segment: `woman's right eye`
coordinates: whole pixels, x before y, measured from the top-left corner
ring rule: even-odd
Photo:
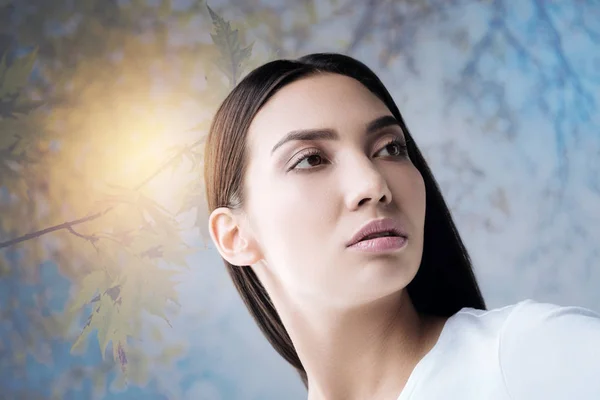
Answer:
[[[288,170],[306,170],[311,169],[320,165],[325,162],[324,158],[321,154],[319,150],[312,149],[302,154],[295,160],[293,164]]]

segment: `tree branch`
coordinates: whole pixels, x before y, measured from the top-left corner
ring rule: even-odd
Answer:
[[[72,227],[86,222],[94,220],[104,215],[112,210],[116,206],[110,206],[104,210],[88,216],[40,230],[0,243],[0,249],[12,246],[28,240],[36,238],[49,233],[65,229],[67,229],[72,233],[87,240],[91,240],[91,237],[79,234],[74,231]],[[204,138],[201,138],[189,146],[185,147],[174,156],[167,161],[153,173],[136,186],[133,190],[139,190],[171,165],[181,156],[186,152],[196,147],[204,142]]]
[[[29,233],[20,237],[15,238],[5,242],[0,243],[0,249],[12,246],[21,242],[36,238],[49,233],[64,229],[71,229],[71,227],[76,225],[96,219],[103,215],[111,210],[115,206],[111,206],[105,210],[89,216],[50,227],[37,231]]]
[[[91,242],[92,244],[96,242],[98,239],[99,238],[94,235],[87,235],[81,234],[77,232],[69,225],[67,228],[69,231],[70,232],[76,236],[87,240]]]

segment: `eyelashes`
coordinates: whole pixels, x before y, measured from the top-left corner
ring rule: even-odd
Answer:
[[[322,165],[326,160],[321,150],[315,148],[311,148],[302,152],[296,157],[292,164],[286,171],[304,171],[313,169]],[[406,158],[408,155],[407,146],[405,142],[397,138],[391,139],[385,144],[374,154],[378,154],[387,149],[389,154],[384,157],[390,157],[402,159]],[[308,167],[298,168],[299,165],[307,160],[309,165]],[[390,152],[388,148],[392,146],[397,150]],[[318,164],[311,163],[310,161],[318,162]]]
[[[297,166],[302,162],[306,160],[308,160],[312,157],[316,158],[323,159],[321,151],[317,149],[313,148],[312,148],[300,153],[300,154],[293,163],[292,166],[287,170],[289,171],[297,169]],[[306,168],[301,168],[304,169],[308,169]]]

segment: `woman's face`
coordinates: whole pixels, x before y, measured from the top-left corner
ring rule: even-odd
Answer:
[[[384,103],[357,81],[343,75],[323,74],[296,81],[284,87],[267,102],[252,122],[248,136],[248,168],[244,183],[246,232],[252,236],[266,265],[258,275],[269,292],[276,291],[294,301],[316,301],[337,306],[355,305],[374,300],[401,290],[414,278],[421,260],[425,211],[425,191],[423,179],[406,154],[403,132]],[[408,239],[401,249],[379,253],[370,253],[347,247],[347,243],[359,229],[372,220],[389,217],[403,226]],[[286,140],[290,132],[321,131],[308,140]]]

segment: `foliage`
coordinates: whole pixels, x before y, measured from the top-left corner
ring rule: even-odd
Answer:
[[[565,49],[555,6],[539,1],[529,2],[539,30],[524,39],[511,24],[509,2],[420,0],[384,1],[306,1],[281,5],[271,2],[228,0],[222,9],[233,10],[244,24],[234,24],[200,0],[180,9],[173,1],[63,0],[0,1],[0,252],[0,293],[8,293],[0,311],[1,322],[9,324],[11,334],[0,341],[2,370],[19,368],[23,376],[28,355],[45,364],[53,363],[52,344],[56,337],[70,342],[74,354],[84,353],[90,344],[100,349],[104,360],[93,367],[74,365],[54,385],[55,396],[62,399],[71,382],[92,378],[101,394],[109,373],[117,366],[121,373],[118,381],[142,384],[148,381],[148,365],[170,357],[148,355],[140,345],[144,329],[168,326],[177,303],[177,278],[187,270],[186,258],[198,248],[185,238],[191,228],[208,242],[202,168],[204,138],[213,110],[248,69],[274,57],[292,57],[331,46],[320,37],[343,18],[354,23],[334,49],[351,55],[367,48],[376,56],[368,62],[374,68],[410,71],[409,79],[418,79],[417,54],[423,46],[415,46],[420,34],[430,35],[434,28],[466,63],[446,85],[449,111],[466,104],[484,137],[506,142],[515,141],[521,110],[508,101],[510,85],[499,71],[512,58],[531,87],[523,93],[524,102],[550,120],[557,160],[547,197],[578,205],[565,186],[571,172],[567,156],[581,150],[598,155],[593,146],[577,143],[582,125],[597,122],[591,79]],[[435,168],[437,162],[446,174],[441,183],[455,214],[466,221],[475,214],[468,197],[490,177],[457,143],[449,142],[424,149]],[[597,38],[591,5],[583,1],[581,7],[561,17],[582,36]],[[490,18],[482,32],[458,25],[456,16],[473,6],[485,7]],[[513,211],[507,187],[495,187],[489,191],[489,205],[504,219]],[[566,224],[573,240],[561,240],[567,247],[592,237],[585,217]],[[54,266],[69,284],[66,289],[45,287],[44,276]],[[486,215],[476,215],[480,227],[497,232],[498,224]],[[597,197],[600,185],[592,164],[587,177]],[[70,291],[59,309],[49,306],[61,291]],[[567,230],[548,223],[544,229],[559,232]],[[551,240],[546,249],[555,252],[557,240]],[[546,215],[556,215],[559,202]]]
[[[187,85],[197,75],[195,68],[202,68],[208,80],[199,107],[214,107],[229,88],[217,76],[223,72],[233,85],[240,77],[251,54],[251,45],[245,46],[238,30],[216,12],[209,8],[213,44],[194,43],[184,58],[188,65],[159,97],[153,92],[157,84],[155,70],[167,69],[168,63],[156,59],[156,53],[167,52],[166,27],[187,17],[164,0],[156,10],[142,3],[119,6],[111,2],[87,1],[76,4],[66,18],[44,3],[37,3],[38,13],[26,16],[22,25],[15,26],[22,46],[39,46],[20,57],[9,57],[9,49],[3,54],[0,64],[0,206],[3,217],[0,221],[1,248],[0,271],[4,282],[22,282],[22,274],[33,274],[35,285],[40,283],[39,275],[45,263],[52,262],[71,283],[73,293],[64,312],[35,305],[31,308],[15,302],[2,314],[3,320],[13,320],[20,313],[37,313],[40,324],[20,349],[21,360],[38,345],[58,336],[72,341],[72,353],[85,352],[90,336],[94,331],[103,358],[108,347],[126,380],[143,370],[148,357],[137,348],[144,323],[148,316],[157,316],[170,325],[167,311],[178,303],[176,287],[178,274],[188,268],[186,260],[198,248],[187,244],[182,235],[186,229],[180,215],[196,211],[196,226],[204,230],[201,172],[201,151],[207,120],[194,121],[196,128],[190,131],[196,138],[192,144],[175,144],[165,111],[188,99],[175,97],[176,85]],[[57,34],[48,38],[35,31],[36,24],[26,25],[27,17],[48,19],[81,18],[74,36]],[[162,27],[149,32],[156,37],[151,42],[115,27],[122,24],[135,30],[134,16],[145,9]],[[167,167],[186,179],[175,184],[165,183]],[[162,205],[154,198],[166,189],[179,194]],[[85,317],[84,327],[73,337],[73,328],[82,312]],[[52,362],[46,345],[44,362]],[[186,163],[192,165],[186,174],[181,169]],[[171,147],[171,152],[164,152],[165,144]]]
[[[235,86],[239,78],[243,62],[251,56],[252,44],[242,48],[240,43],[239,32],[237,29],[232,29],[229,22],[226,21],[208,7],[209,12],[215,26],[215,33],[210,35],[219,50],[220,57],[217,65],[220,69],[229,79],[231,86]]]

